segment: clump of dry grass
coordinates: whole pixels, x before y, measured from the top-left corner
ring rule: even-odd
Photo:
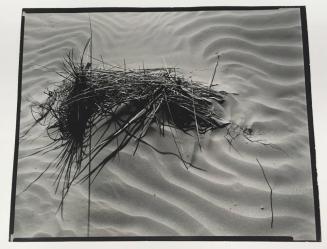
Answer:
[[[178,146],[173,131],[171,134],[176,146],[176,153],[161,152],[143,139],[152,125],[156,125],[161,135],[165,137],[165,129],[177,129],[191,136],[190,131],[194,131],[200,144],[200,136],[208,131],[227,126],[229,123],[224,121],[220,113],[213,111],[213,105],[223,105],[225,92],[219,92],[199,82],[188,80],[175,68],[158,68],[133,70],[114,66],[94,66],[91,60],[85,64],[83,60],[85,51],[90,42],[90,39],[84,49],[83,53],[77,62],[72,51],[64,58],[64,72],[59,74],[63,77],[62,81],[54,90],[46,90],[47,99],[41,103],[34,103],[31,109],[35,121],[31,128],[41,123],[45,125],[48,136],[52,139],[51,143],[37,152],[46,153],[52,150],[59,150],[57,157],[46,169],[54,167],[57,173],[55,179],[56,191],[60,190],[62,197],[61,208],[72,183],[88,180],[92,182],[107,163],[118,155],[131,140],[136,140],[134,154],[140,143],[149,146],[159,153],[169,154],[179,158],[185,167],[200,168],[185,160]],[[114,149],[96,164],[91,166],[93,159],[97,157],[102,150],[114,144]],[[92,137],[96,138],[92,145]]]

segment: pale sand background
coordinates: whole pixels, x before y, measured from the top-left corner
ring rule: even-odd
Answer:
[[[0,206],[1,228],[1,248],[59,248],[88,248],[93,245],[102,248],[107,248],[108,242],[85,243],[8,243],[8,234],[12,165],[14,141],[17,92],[17,74],[20,21],[20,10],[24,7],[68,7],[111,6],[177,6],[232,5],[286,5],[303,4],[307,5],[309,36],[310,55],[313,98],[315,134],[317,157],[318,176],[320,196],[320,209],[322,213],[322,230],[323,242],[325,237],[326,220],[324,216],[326,208],[326,194],[327,184],[324,180],[327,174],[325,167],[326,162],[324,150],[327,146],[325,138],[327,135],[325,130],[327,119],[321,113],[325,112],[326,101],[325,94],[327,90],[325,82],[327,75],[325,68],[325,62],[327,58],[327,51],[324,46],[327,38],[327,17],[325,13],[327,3],[321,0],[311,1],[285,1],[273,0],[268,2],[256,1],[235,1],[231,0],[227,1],[198,1],[194,0],[190,1],[148,1],[139,2],[123,1],[119,2],[98,0],[92,2],[92,5],[82,0],[73,1],[61,0],[52,1],[28,0],[3,1],[2,7],[3,11],[1,16],[0,29],[5,34],[0,41],[0,47],[1,53],[5,59],[0,61],[1,67],[7,70],[2,70],[3,82],[6,82],[6,87],[0,93],[0,110],[4,121],[0,123],[2,140],[1,147],[3,164],[5,169],[0,176],[2,189],[1,198],[3,205]],[[151,248],[164,248],[168,246],[183,248],[198,248],[199,245],[204,248],[247,248],[293,248],[325,248],[326,243],[270,243],[210,242],[203,242],[199,243],[187,242],[117,242],[109,244],[113,248]]]
[[[91,13],[93,32],[94,55],[114,64],[121,64],[124,57],[129,67],[138,67],[143,61],[147,67],[168,65],[181,68],[194,79],[209,82],[215,63],[216,51],[222,55],[216,81],[220,85],[217,89],[240,93],[238,97],[229,97],[226,104],[226,117],[239,125],[253,128],[258,134],[256,138],[272,143],[283,149],[286,153],[256,144],[250,144],[242,140],[234,143],[240,154],[229,147],[223,136],[225,131],[215,131],[202,139],[203,151],[198,150],[194,138],[177,135],[185,158],[204,168],[206,172],[194,170],[186,171],[180,162],[169,156],[159,155],[148,148],[141,146],[135,157],[130,156],[134,146],[129,146],[120,154],[120,158],[107,165],[92,187],[91,236],[235,235],[273,235],[292,236],[298,240],[315,239],[315,231],[305,92],[301,26],[299,9],[282,9],[280,10],[141,13]],[[81,49],[89,35],[88,14],[26,14],[24,46],[21,130],[25,130],[31,122],[28,99],[42,100],[44,89],[60,79],[55,73],[41,69],[36,65],[42,65],[54,71],[60,70],[62,58],[70,48]],[[15,237],[70,236],[86,236],[87,186],[78,185],[72,189],[65,203],[64,220],[56,213],[59,197],[54,195],[50,171],[27,191],[16,197]],[[19,160],[17,186],[17,194],[41,172],[57,153],[53,152],[44,156],[37,155]],[[35,129],[28,139],[20,144],[20,157],[29,153],[50,141],[46,138],[37,138],[45,130]],[[169,135],[163,140],[153,128],[147,139],[162,151],[174,150],[174,143]],[[270,229],[269,189],[255,158],[261,161],[273,190],[274,228]]]

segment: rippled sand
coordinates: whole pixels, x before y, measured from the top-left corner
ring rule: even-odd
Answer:
[[[315,240],[315,228],[311,168],[309,148],[300,13],[298,9],[281,9],[282,10],[142,13],[90,13],[93,31],[93,54],[97,57],[103,56],[105,61],[122,65],[124,58],[128,67],[139,67],[144,61],[145,67],[177,66],[194,79],[209,83],[216,60],[215,52],[221,54],[215,82],[221,84],[215,89],[238,93],[228,97],[226,105],[226,118],[240,125],[253,128],[257,138],[276,145],[284,151],[239,139],[235,145],[237,151],[231,148],[224,137],[226,130],[216,131],[202,138],[202,152],[198,147],[195,137],[177,136],[185,158],[207,171],[186,170],[178,159],[167,155],[160,155],[149,148],[140,146],[135,156],[131,155],[133,144],[125,148],[118,158],[107,165],[92,187],[91,226],[91,236],[145,236],[188,235],[271,235],[292,236],[298,240]],[[34,129],[28,138],[20,143],[17,185],[15,224],[15,237],[70,236],[86,236],[87,216],[87,185],[75,185],[66,200],[63,220],[57,212],[60,195],[54,195],[53,177],[49,171],[29,189],[21,194],[24,188],[43,171],[56,155],[55,150],[44,156],[38,155],[22,158],[34,149],[49,142],[48,138],[41,136],[43,129]],[[24,41],[21,122],[21,131],[25,130],[32,121],[29,105],[31,99],[38,100],[44,99],[43,90],[61,78],[52,71],[60,70],[63,56],[70,49],[81,50],[89,36],[89,14],[25,14],[26,19]],[[153,127],[146,139],[163,151],[173,151],[175,146],[169,134],[163,139]],[[268,187],[256,158],[262,163],[273,190],[274,226],[270,227],[271,216]]]

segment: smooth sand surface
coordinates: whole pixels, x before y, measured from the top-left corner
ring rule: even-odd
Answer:
[[[91,236],[112,236],[225,235],[271,235],[292,236],[298,240],[315,240],[315,227],[311,168],[309,147],[300,14],[299,9],[282,9],[280,10],[142,13],[90,13],[93,31],[93,55],[107,62],[122,65],[125,58],[128,67],[137,68],[144,62],[145,67],[175,66],[181,68],[186,75],[209,84],[218,52],[221,56],[214,83],[220,84],[215,89],[240,94],[228,96],[225,106],[225,117],[234,123],[254,129],[254,139],[270,143],[279,148],[249,142],[241,138],[234,142],[235,149],[231,148],[224,137],[226,130],[217,130],[201,138],[202,151],[198,147],[196,137],[186,136],[177,131],[178,142],[185,158],[207,171],[192,169],[187,171],[179,160],[171,156],[158,154],[146,146],[140,146],[135,156],[131,156],[135,144],[131,143],[123,150],[118,158],[108,163],[92,186],[91,223]],[[54,195],[53,175],[49,171],[25,192],[20,192],[41,173],[58,152],[52,151],[45,155],[24,156],[47,144],[50,140],[45,135],[43,127],[38,127],[32,131],[26,139],[20,142],[15,220],[15,237],[68,236],[86,236],[87,226],[87,184],[73,186],[65,202],[64,219],[56,212],[60,201],[60,195]],[[89,36],[89,14],[26,14],[24,45],[21,121],[21,133],[34,121],[30,112],[30,100],[42,100],[44,88],[53,86],[61,78],[54,72],[60,70],[63,57],[69,49],[81,50]],[[145,139],[162,151],[177,151],[169,129],[164,139],[153,126]],[[269,196],[270,192],[256,159],[260,160],[273,191],[274,227],[270,228],[271,214]],[[108,147],[103,153],[112,150]]]

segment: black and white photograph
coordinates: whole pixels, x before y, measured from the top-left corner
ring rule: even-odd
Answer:
[[[10,241],[159,240],[320,241],[320,225],[319,202],[312,116],[310,70],[306,12],[306,7],[252,7],[128,8],[84,8],[56,9],[28,8],[22,9],[17,123],[10,224]]]

